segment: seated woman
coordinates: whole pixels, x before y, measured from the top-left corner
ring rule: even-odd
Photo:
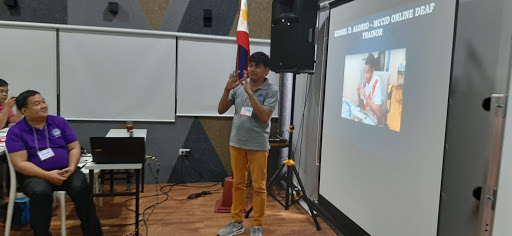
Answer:
[[[15,101],[16,101],[15,97],[12,97],[8,98],[8,84],[5,80],[1,79],[0,80],[0,129],[5,127],[10,123],[14,124],[22,119],[21,111],[20,113],[19,111],[15,113],[14,114],[13,109],[15,106]]]

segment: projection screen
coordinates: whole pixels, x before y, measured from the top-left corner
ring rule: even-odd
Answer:
[[[332,7],[330,13],[324,111],[321,154],[320,195],[332,204],[371,235],[436,235],[448,99],[456,7],[456,0],[407,1],[403,0],[376,1],[372,0],[358,0]]]

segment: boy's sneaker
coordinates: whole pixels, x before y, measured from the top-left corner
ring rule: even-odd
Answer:
[[[251,236],[262,236],[262,227],[260,226],[253,226],[251,229]]]
[[[224,229],[220,230],[217,234],[217,236],[231,236],[241,234],[245,231],[244,230],[243,223],[237,223],[233,221],[231,221]]]

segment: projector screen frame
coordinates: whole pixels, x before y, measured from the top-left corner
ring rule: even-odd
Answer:
[[[320,140],[318,153],[319,157],[318,190],[319,199],[318,200],[319,209],[326,218],[330,225],[334,225],[336,227],[335,232],[341,231],[342,233],[350,235],[371,235],[348,216],[327,199],[320,191],[322,182],[321,180],[322,168],[322,148],[324,144],[324,138],[325,114],[326,89],[327,75],[328,77],[327,69],[328,63],[324,63],[321,69],[324,71],[322,78],[324,86],[322,88],[321,103],[322,111],[320,123],[319,138]],[[354,0],[335,0],[326,4],[329,12],[325,25],[326,29],[325,28],[326,33],[323,37],[325,48],[324,61],[328,59],[330,45],[329,45],[331,29],[331,15],[332,9],[349,3],[354,2]],[[455,5],[453,17],[452,44],[450,55],[449,79],[448,84],[448,98],[449,100],[452,83],[453,69],[455,50],[455,46],[457,27],[457,23],[459,7],[459,0],[453,0]],[[450,104],[447,101],[446,108],[446,115],[444,124],[444,135],[443,144],[446,139],[448,117],[450,114],[448,113]],[[439,200],[437,216],[437,229],[439,226],[439,221],[441,202],[441,187],[439,190]],[[444,173],[444,152],[443,150],[441,169],[441,180]],[[368,17],[386,11],[385,9],[367,15]],[[385,50],[392,50],[397,48],[382,49]],[[392,7],[386,10],[393,9]]]

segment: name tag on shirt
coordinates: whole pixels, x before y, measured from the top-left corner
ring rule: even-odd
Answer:
[[[39,158],[40,156],[41,161],[43,161],[49,158],[54,156],[55,155],[52,150],[53,149],[49,148],[38,152]]]
[[[252,116],[253,108],[251,107],[247,107],[243,106],[241,111],[240,115],[250,117]]]

